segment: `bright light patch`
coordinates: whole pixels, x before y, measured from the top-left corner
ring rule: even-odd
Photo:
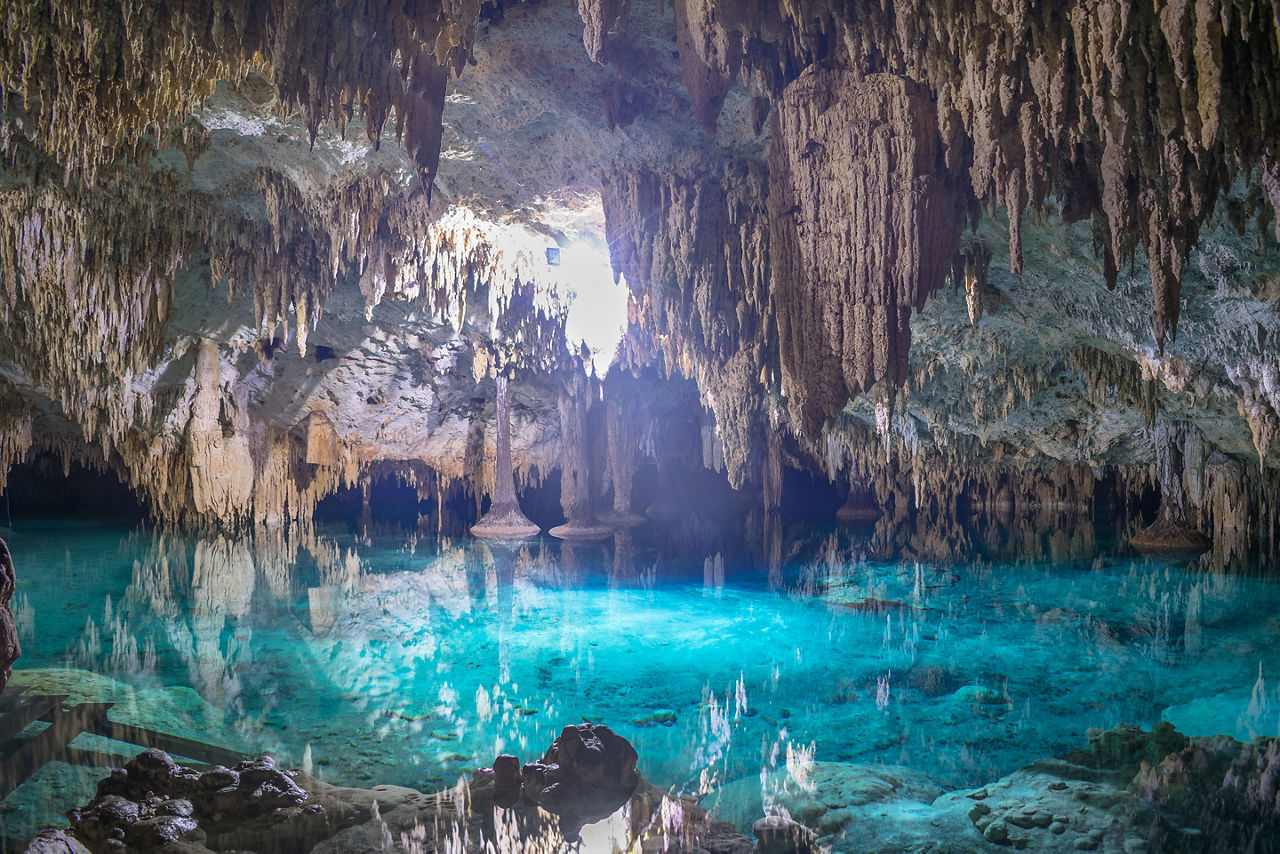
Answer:
[[[627,313],[627,291],[624,284],[614,282],[610,261],[605,250],[582,239],[560,248],[560,267],[548,267],[549,274],[559,279],[568,307],[566,333],[571,347],[584,340],[590,350],[595,371],[602,376],[606,372],[615,355],[625,329]]]
[[[596,373],[603,375],[611,364],[626,328],[627,290],[623,283],[615,283],[606,245],[601,235],[603,222],[594,222],[589,214],[600,211],[598,197],[593,206],[563,209],[555,224],[562,239],[558,242],[515,222],[504,224],[481,219],[465,208],[454,208],[434,224],[441,234],[461,235],[469,232],[497,249],[496,273],[490,293],[490,311],[496,318],[502,297],[516,280],[535,283],[535,305],[551,313],[559,307],[567,307],[566,334],[570,348],[576,349],[584,341],[589,348]]]

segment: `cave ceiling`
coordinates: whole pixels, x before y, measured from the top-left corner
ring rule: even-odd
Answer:
[[[616,355],[606,333],[585,355],[596,371],[693,380],[736,488],[768,482],[772,436],[785,435],[787,463],[843,481],[893,464],[920,496],[960,470],[1150,470],[1173,435],[1187,453],[1189,485],[1212,460],[1273,482],[1280,465],[1280,228],[1280,7],[1268,2],[1131,3],[1124,0],[1062,4],[722,0],[366,3],[218,2],[6,4],[0,54],[6,105],[0,132],[0,476],[36,449],[117,471],[166,519],[266,521],[305,517],[318,499],[387,465],[424,492],[452,480],[490,491],[492,376],[511,374],[517,479],[535,483],[561,464],[557,397],[584,360],[578,338],[629,320]],[[567,320],[581,294],[606,294],[613,313]]]

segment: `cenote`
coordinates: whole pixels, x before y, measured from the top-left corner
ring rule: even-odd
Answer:
[[[0,854],[925,854],[1094,851],[1103,854],[1280,854],[1280,0],[965,0],[85,0],[9,1],[0,14]]]

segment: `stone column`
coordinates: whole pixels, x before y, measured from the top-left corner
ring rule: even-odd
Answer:
[[[1203,552],[1212,542],[1186,520],[1186,498],[1183,487],[1183,448],[1182,431],[1163,420],[1154,427],[1152,438],[1155,447],[1161,496],[1158,517],[1153,524],[1135,533],[1130,539],[1130,544],[1139,551],[1160,553]]]
[[[606,415],[608,454],[613,479],[613,511],[603,521],[617,528],[635,526],[647,520],[643,517],[632,510],[632,489],[635,470],[636,441],[635,436],[635,410],[633,406],[625,406],[620,402],[611,400],[607,402]]]
[[[589,478],[589,459],[587,443],[587,380],[584,368],[579,364],[573,368],[568,389],[562,393],[560,404],[561,429],[563,445],[562,482],[562,505],[567,519],[566,523],[551,529],[549,533],[553,536],[566,539],[599,539],[613,535],[612,527],[597,521]]]
[[[470,529],[474,537],[496,539],[519,539],[534,536],[541,530],[524,515],[519,505],[515,489],[511,449],[508,378],[500,374],[496,379],[496,414],[495,483],[489,512]]]

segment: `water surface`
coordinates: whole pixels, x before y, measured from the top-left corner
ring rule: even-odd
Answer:
[[[4,530],[20,576],[14,604],[24,652],[13,682],[80,701],[114,702],[111,718],[252,753],[270,752],[335,784],[444,787],[502,751],[536,759],[566,723],[604,721],[636,745],[643,774],[662,786],[696,794],[785,762],[787,753],[825,761],[907,765],[931,775],[944,789],[981,785],[1038,758],[1083,746],[1086,729],[1169,719],[1186,734],[1277,735],[1280,587],[1265,578],[1203,572],[1195,562],[1090,554],[1084,558],[950,563],[870,559],[866,535],[837,528],[796,527],[768,547],[705,552],[665,547],[653,531],[577,546],[546,539],[510,547],[401,531],[356,534],[337,528],[299,535],[198,539],[85,521],[47,521]],[[1,837],[21,838],[90,797],[103,770],[52,762],[0,805]],[[127,757],[128,746],[82,735],[75,746]]]

